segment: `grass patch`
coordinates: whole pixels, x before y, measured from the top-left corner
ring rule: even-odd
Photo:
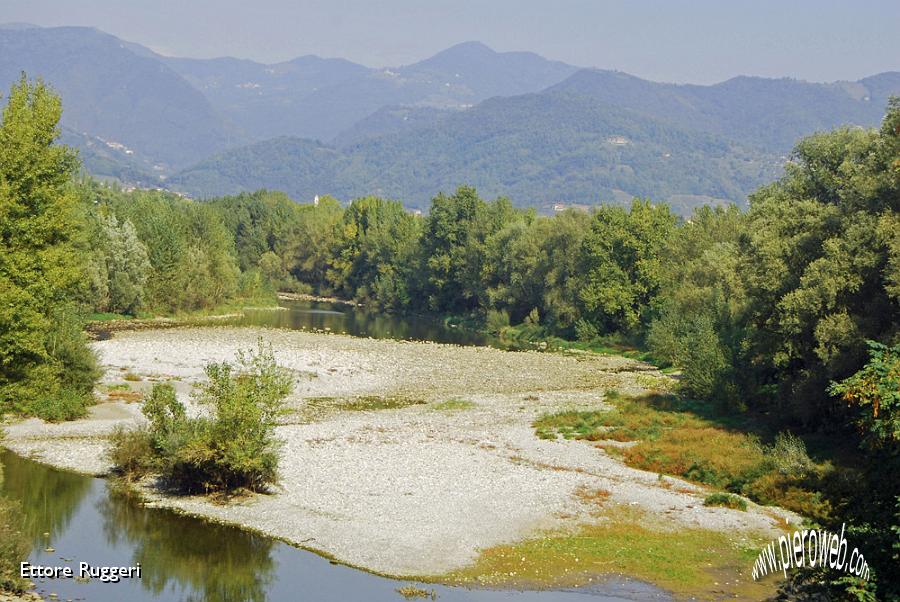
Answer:
[[[142,377],[132,372],[127,372],[126,374],[122,376],[123,379],[127,381],[134,382],[138,382],[142,380]]]
[[[736,545],[723,533],[701,529],[682,529],[671,531],[661,527],[648,525],[638,512],[622,507],[616,507],[605,513],[607,520],[595,525],[584,526],[572,532],[556,532],[515,544],[498,546],[484,550],[474,565],[449,575],[450,581],[461,584],[475,584],[493,587],[531,588],[564,587],[585,585],[603,575],[622,574],[644,580],[679,594],[689,594],[701,597],[722,597],[719,593],[726,587],[721,581],[721,574],[740,574],[740,584],[728,593],[748,599],[762,600],[772,593],[772,584],[753,583],[747,574],[758,551],[753,544]]]
[[[816,464],[808,457],[803,441],[787,433],[778,434],[771,445],[763,444],[756,435],[737,429],[729,417],[717,417],[709,406],[667,395],[649,395],[627,399],[610,390],[606,396],[614,409],[603,411],[569,411],[541,416],[533,424],[537,437],[551,439],[561,436],[568,439],[634,441],[638,443],[627,448],[606,450],[622,459],[629,466],[657,473],[677,476],[745,496],[761,504],[776,504],[812,518],[826,519],[832,510],[821,495],[821,482],[832,467]]]
[[[740,497],[733,494],[717,492],[707,496],[704,501],[704,506],[712,507],[717,506],[746,511],[747,509],[747,504],[745,500]]]
[[[306,400],[308,405],[315,408],[330,408],[338,410],[355,411],[372,411],[398,409],[415,405],[421,405],[426,403],[424,400],[397,396],[361,396],[346,399],[331,397],[313,397]]]
[[[127,391],[131,391],[131,386],[127,383],[118,383],[114,384],[109,384],[105,386],[106,392]]]
[[[476,404],[472,401],[460,399],[451,399],[432,405],[432,409],[438,411],[459,411],[472,409],[476,407]]]

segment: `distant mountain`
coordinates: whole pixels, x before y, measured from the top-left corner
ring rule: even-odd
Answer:
[[[202,59],[172,58],[160,57],[162,61],[178,73],[204,94],[217,111],[241,129],[245,135],[256,140],[289,134],[313,137],[319,132],[304,100],[318,91],[367,77],[371,70],[363,66],[341,59],[326,59],[315,56],[305,56],[287,62],[269,65],[234,58]]]
[[[469,110],[453,113],[433,123],[395,134],[364,140],[341,150],[303,140],[285,137],[221,153],[170,178],[168,186],[202,197],[267,187],[280,189],[300,200],[327,193],[346,199],[371,193],[402,200],[410,206],[426,207],[435,192],[452,190],[461,183],[473,184],[486,196],[508,195],[519,205],[544,205],[559,202],[593,203],[622,200],[637,195],[680,203],[685,199],[742,201],[748,192],[776,175],[781,167],[777,158],[711,134],[684,130],[636,112],[604,104],[590,98],[557,91],[506,98],[492,98]]]
[[[388,106],[447,108],[464,108],[496,95],[514,95],[541,90],[564,79],[576,71],[576,67],[545,59],[535,54],[524,52],[499,53],[476,41],[457,45],[421,62],[397,68],[370,69],[348,61],[307,56],[283,63],[268,65],[230,58],[209,60],[160,58],[206,95],[220,113],[243,129],[246,134],[256,139],[285,135],[330,140],[359,121]]]
[[[883,115],[890,94],[900,93],[900,73],[886,73],[856,82],[812,83],[789,79],[770,79],[754,77],[737,77],[712,86],[666,84],[647,81],[621,72],[584,69],[550,89],[592,97],[602,102],[623,106],[682,127],[718,134],[775,152],[788,152],[800,137],[842,125],[876,126]]]
[[[744,201],[748,192],[779,174],[785,156],[800,137],[840,125],[876,126],[891,94],[900,94],[900,72],[881,73],[855,82],[811,83],[788,79],[737,77],[713,86],[654,83],[620,72],[578,68],[525,52],[496,52],[477,42],[461,43],[413,65],[373,69],[344,60],[307,56],[271,65],[233,58],[205,59],[171,58],[88,27],[42,28],[26,24],[0,25],[0,86],[6,89],[25,71],[49,82],[63,95],[63,141],[79,147],[85,168],[94,174],[141,186],[169,186],[201,196],[265,187],[282,189],[302,199],[328,192],[345,199],[370,193],[397,198],[412,206],[424,206],[435,192],[471,182],[488,195],[510,195],[519,205],[624,200],[635,194],[669,201],[686,209],[701,202],[723,200]]]
[[[215,112],[207,99],[173,70],[153,58],[137,55],[116,38],[92,28],[76,27],[42,28],[0,28],[0,89],[7,91],[24,70],[30,77],[41,77],[62,95],[64,106],[62,124],[72,130],[120,144],[164,167],[185,165],[226,147],[242,141]]]
[[[357,122],[339,134],[332,140],[332,144],[339,148],[355,145],[368,139],[377,137],[405,132],[426,126],[430,126],[462,109],[453,110],[425,107],[387,106],[381,109]]]

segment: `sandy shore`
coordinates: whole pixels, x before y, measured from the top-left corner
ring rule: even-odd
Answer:
[[[339,561],[386,574],[402,576],[439,575],[472,563],[480,549],[521,539],[544,529],[566,527],[591,518],[591,510],[575,492],[585,488],[609,490],[609,502],[634,506],[678,526],[697,526],[731,532],[736,539],[751,533],[774,534],[786,512],[752,505],[747,512],[702,506],[704,491],[688,483],[633,469],[585,441],[545,441],[536,437],[530,423],[544,411],[604,408],[604,391],[641,392],[638,375],[662,376],[648,365],[618,357],[505,352],[496,349],[368,339],[277,330],[230,328],[194,328],[116,333],[113,338],[93,343],[105,370],[104,384],[121,383],[128,372],[142,379],[128,384],[145,391],[155,382],[173,379],[180,396],[187,402],[193,384],[202,380],[204,363],[234,359],[236,350],[254,347],[259,336],[273,345],[278,363],[294,371],[297,384],[288,404],[295,411],[277,431],[284,442],[280,484],[273,492],[222,506],[198,497],[163,497],[148,489],[152,503],[251,528],[330,555]],[[108,402],[94,407],[88,419],[53,426],[32,419],[9,426],[6,445],[19,453],[59,467],[97,475],[108,472],[104,437],[114,426],[142,421],[138,403]],[[341,409],[341,404],[361,396],[391,397],[418,403],[397,409],[358,412]],[[448,400],[466,400],[465,409],[439,409]]]

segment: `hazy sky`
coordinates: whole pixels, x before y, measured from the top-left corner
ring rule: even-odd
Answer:
[[[476,39],[498,50],[529,50],[577,65],[616,69],[659,81],[710,83],[737,75],[788,76],[815,81],[854,79],[882,71],[900,69],[900,3],[896,0],[776,0],[247,0],[0,0],[0,22],[28,22],[44,26],[88,24],[169,55],[203,57],[228,55],[272,63],[305,54],[345,58],[371,66],[389,66],[412,63],[456,43]]]

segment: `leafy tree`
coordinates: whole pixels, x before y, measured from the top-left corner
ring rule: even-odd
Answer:
[[[685,392],[695,397],[740,403],[735,384],[736,378],[735,365],[744,335],[741,322],[747,298],[738,269],[738,244],[745,227],[746,218],[735,206],[726,208],[702,208],[673,233],[662,252],[662,260],[666,268],[662,276],[661,290],[647,334],[647,344],[655,356],[683,368]]]
[[[407,306],[411,302],[407,286],[410,277],[413,257],[419,241],[420,223],[397,201],[387,201],[374,197],[367,197],[353,201],[344,213],[344,225],[345,245],[341,253],[344,270],[340,289],[348,296],[361,301],[376,301],[382,308],[397,309]]]
[[[749,299],[745,319],[748,336],[745,361],[753,381],[745,386],[756,393],[758,402],[773,405],[788,417],[809,423],[843,415],[846,409],[822,396],[830,381],[847,378],[865,362],[866,339],[890,341],[898,335],[900,305],[896,287],[897,245],[896,225],[900,202],[897,150],[900,103],[893,101],[880,132],[848,129],[817,135],[800,142],[784,179],[752,195],[746,235],[741,238],[739,267]]]
[[[72,304],[84,275],[83,257],[75,251],[81,221],[78,199],[69,181],[77,165],[76,154],[67,147],[54,144],[59,132],[60,100],[43,82],[30,83],[24,76],[12,87],[0,126],[0,410],[28,411],[33,404],[51,408],[57,399],[78,397],[82,408],[97,374],[93,357],[79,328],[71,328],[72,320],[62,319],[73,311]]]
[[[590,232],[583,238],[578,299],[582,315],[603,332],[634,330],[649,320],[649,309],[659,291],[662,277],[660,253],[675,226],[675,217],[665,205],[654,205],[649,202],[635,199],[629,211],[619,207],[603,207],[593,215]]]
[[[133,224],[128,219],[120,223],[114,215],[107,215],[99,218],[99,228],[95,240],[98,248],[94,252],[89,266],[96,309],[134,315],[143,306],[145,293],[144,288],[149,277],[151,268],[146,247],[138,238]]]

